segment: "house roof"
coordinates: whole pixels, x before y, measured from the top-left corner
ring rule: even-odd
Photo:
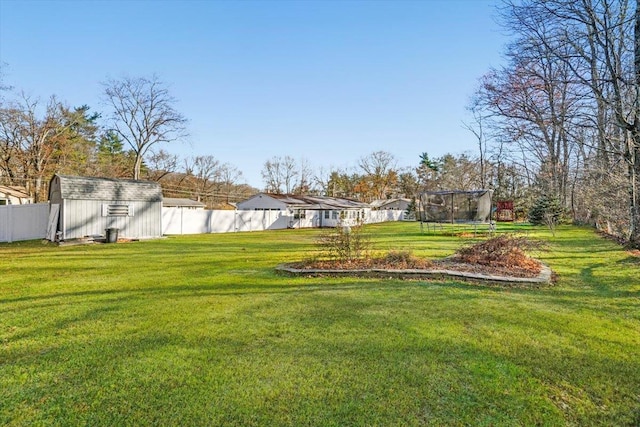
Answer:
[[[365,203],[350,199],[329,197],[327,196],[316,196],[300,195],[282,194],[260,193],[287,204],[290,208],[316,210],[341,209],[358,209],[367,208],[370,206]]]
[[[12,196],[18,198],[30,198],[30,196],[25,187],[19,186],[8,186],[0,185],[0,193],[6,194],[8,196]]]
[[[163,197],[163,207],[195,207],[202,208],[206,207],[206,204],[201,202],[185,198],[173,198]]]
[[[476,197],[481,196],[488,192],[493,193],[493,190],[489,189],[481,189],[479,190],[449,190],[429,191],[425,191],[421,194],[432,195],[450,195],[463,194],[472,196]]]
[[[370,206],[374,208],[379,208],[386,205],[398,202],[406,202],[410,204],[411,200],[407,198],[392,198],[390,199],[381,199],[375,200],[370,203]]]
[[[157,202],[162,201],[162,193],[160,185],[155,182],[108,178],[86,177],[56,175],[52,178],[52,182],[58,177],[61,196],[63,199],[86,200],[112,200],[135,201],[150,201]]]

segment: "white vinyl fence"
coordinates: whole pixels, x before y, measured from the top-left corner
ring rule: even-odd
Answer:
[[[321,218],[322,211],[306,211],[304,218],[295,218],[292,213],[286,211],[266,210],[198,210],[172,207],[162,209],[162,218],[163,234],[196,234],[270,230],[292,228],[306,228],[324,226],[335,226],[337,221],[331,221]],[[404,211],[394,210],[385,210],[371,211],[367,210],[364,214],[364,223],[373,223],[391,221],[398,221],[404,219]]]
[[[305,228],[337,225],[332,221],[321,218],[322,211],[307,211],[303,218],[295,218],[290,212],[284,211],[198,210],[179,208],[162,208],[162,234],[172,234],[176,235],[257,231],[293,228]],[[47,232],[49,216],[49,203],[39,203],[37,204],[0,206],[0,242],[9,242],[48,238]],[[384,210],[372,211],[366,210],[364,214],[364,223],[372,223],[403,220],[404,212],[397,210]]]
[[[163,234],[192,234],[221,233],[245,231],[254,231],[272,229],[287,228],[288,217],[284,217],[277,211],[247,211],[225,210],[199,210],[180,208],[162,208],[162,216]]]
[[[41,239],[45,238],[47,234],[47,230],[49,213],[49,203],[39,203],[37,204],[13,205],[0,206],[0,242],[9,242],[26,240]]]

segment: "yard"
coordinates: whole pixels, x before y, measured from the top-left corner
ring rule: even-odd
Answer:
[[[317,230],[287,230],[249,233],[196,235],[121,244],[57,247],[39,242],[0,244],[0,425],[35,425],[175,425],[316,425],[320,426],[371,425],[640,425],[640,259],[586,228],[561,227],[555,237],[543,229],[525,229],[549,242],[550,251],[538,254],[560,276],[556,286],[536,289],[486,287],[453,281],[436,282],[346,278],[294,278],[277,275],[273,268],[279,263],[304,259],[314,251]],[[468,240],[437,234],[421,234],[417,223],[387,223],[367,226],[379,250],[410,249],[417,255],[442,258]]]

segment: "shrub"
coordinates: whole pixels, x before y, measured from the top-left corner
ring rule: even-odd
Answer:
[[[390,251],[381,260],[382,264],[397,269],[420,269],[429,268],[433,266],[432,262],[426,259],[417,257],[410,251]]]
[[[317,243],[321,251],[326,257],[343,262],[349,262],[367,256],[370,245],[370,239],[363,231],[363,227],[361,223],[352,226],[344,225],[339,225],[334,228],[331,228],[322,233],[318,239]]]
[[[534,225],[547,225],[551,231],[551,232],[555,234],[555,228],[563,219],[565,211],[559,199],[553,196],[543,195],[534,202],[529,212],[529,222]]]
[[[418,207],[417,203],[416,198],[413,198],[408,205],[406,210],[405,213],[405,219],[412,219],[414,220],[418,218]]]

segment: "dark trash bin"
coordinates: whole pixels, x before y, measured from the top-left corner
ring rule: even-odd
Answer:
[[[116,243],[118,239],[118,233],[119,229],[117,228],[108,228],[104,231],[106,231],[106,243]]]

